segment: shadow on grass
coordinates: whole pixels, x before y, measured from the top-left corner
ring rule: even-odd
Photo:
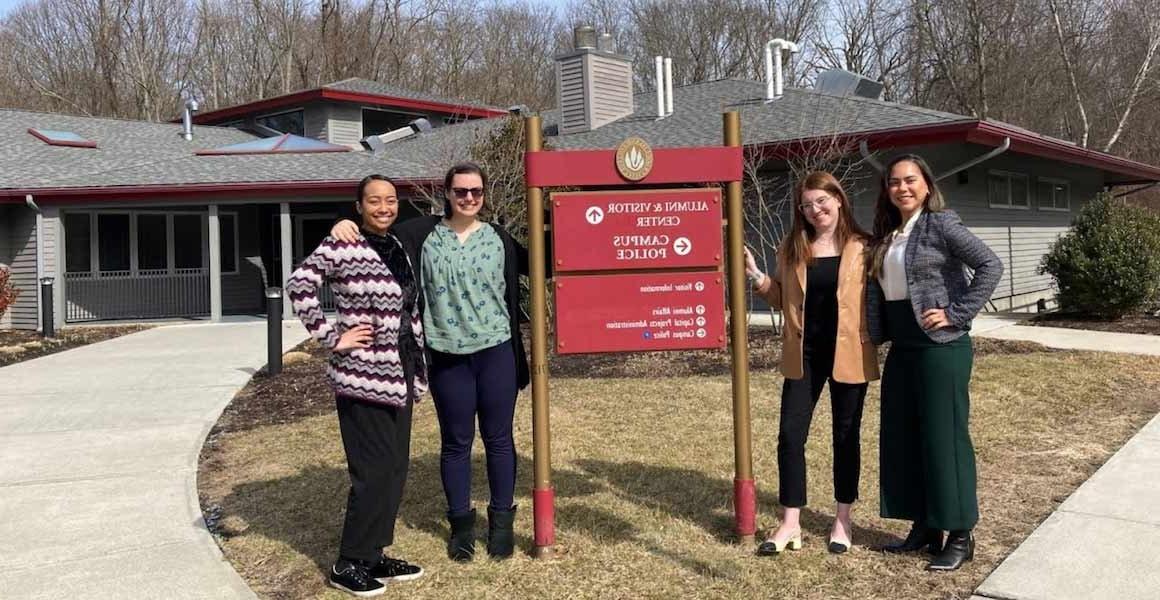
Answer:
[[[221,515],[213,532],[226,537],[253,533],[285,543],[314,562],[321,569],[327,569],[337,555],[350,478],[345,469],[326,465],[308,465],[295,475],[271,480],[251,482],[237,486],[221,502]],[[405,488],[405,494],[398,518],[399,523],[442,540],[450,533],[446,518],[446,504],[439,472],[439,453],[430,453],[412,459]],[[577,497],[591,494],[602,489],[587,475],[557,468],[553,473],[553,483],[558,496]],[[476,530],[482,542],[486,531],[486,506],[489,496],[484,458],[476,454],[473,458],[473,504],[480,513]],[[520,511],[531,510],[530,492],[532,485],[533,464],[530,458],[520,455],[518,459],[517,503],[523,503]],[[624,522],[610,524],[615,517],[609,514],[603,519],[577,521],[597,524],[593,530],[585,532],[595,536],[607,535]],[[533,540],[529,532],[517,531],[517,546],[530,550]],[[243,530],[237,530],[237,519],[244,523]]]
[[[325,571],[337,555],[349,480],[345,469],[327,465],[309,465],[293,476],[239,485],[222,500],[221,523],[214,527],[215,533],[224,536],[255,534],[287,544]],[[734,522],[728,500],[733,497],[732,482],[710,477],[696,470],[636,462],[617,462],[589,459],[577,461],[578,470],[555,468],[552,475],[557,498],[575,498],[608,491],[618,498],[696,525],[724,544],[735,543]],[[639,526],[601,508],[564,503],[557,506],[557,526],[561,532],[575,532],[604,543],[634,543],[699,575],[728,578],[730,574],[685,553],[679,544],[671,547],[647,539]],[[438,452],[413,458],[398,522],[443,541],[450,532],[444,515],[446,508],[440,476]],[[485,507],[489,497],[484,458],[473,456],[473,503],[481,513],[476,530],[481,545],[486,535]],[[522,504],[520,511],[530,511],[533,467],[530,457],[518,456],[517,502]],[[819,539],[826,540],[833,516],[808,509],[802,510],[802,528]],[[893,534],[857,526],[854,534],[860,546],[898,539]],[[532,531],[516,530],[518,547],[529,553],[533,547]],[[759,508],[775,505],[774,494],[758,489]],[[237,518],[245,525],[237,530]]]
[[[584,459],[575,463],[592,477],[606,481],[619,496],[639,505],[666,512],[673,517],[696,524],[722,543],[736,542],[734,515],[728,509],[712,508],[720,505],[720,499],[731,499],[733,494],[733,482],[709,477],[702,472],[686,468],[663,466],[637,462],[618,462]],[[827,540],[833,518],[832,513],[822,513],[807,507],[802,509],[801,520],[803,530],[822,540]],[[898,539],[896,535],[876,529],[864,527],[855,523],[854,537],[860,545],[874,545]],[[759,482],[757,494],[758,510],[777,505],[776,495]]]

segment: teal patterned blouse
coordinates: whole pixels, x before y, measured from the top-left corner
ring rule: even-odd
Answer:
[[[504,254],[503,242],[492,226],[485,224],[473,233],[461,245],[454,230],[440,222],[424,242],[422,250],[422,282],[426,305],[423,324],[428,347],[438,351],[451,354],[468,354],[498,345],[512,338],[510,322],[505,303]]]

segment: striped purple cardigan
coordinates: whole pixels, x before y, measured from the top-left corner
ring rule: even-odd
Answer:
[[[377,252],[364,239],[354,243],[345,243],[327,236],[313,253],[304,259],[288,281],[287,292],[293,309],[312,337],[328,349],[333,350],[343,332],[359,324],[368,324],[373,327],[374,339],[368,347],[343,353],[332,353],[327,372],[332,387],[338,394],[376,403],[399,407],[406,405],[406,382],[398,348],[398,339],[402,314],[402,289]],[[334,325],[326,321],[317,293],[323,282],[329,283],[335,297],[338,316]],[[422,321],[417,304],[410,313],[411,327],[420,350],[424,348]],[[427,390],[425,359],[421,355],[414,383],[416,398]]]

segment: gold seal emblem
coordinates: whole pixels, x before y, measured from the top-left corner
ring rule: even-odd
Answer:
[[[631,137],[624,140],[619,146],[616,153],[616,165],[620,175],[630,181],[639,181],[648,175],[653,165],[653,156],[652,149],[646,141],[637,137]]]

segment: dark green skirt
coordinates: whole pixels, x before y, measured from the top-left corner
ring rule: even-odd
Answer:
[[[909,300],[886,302],[886,327],[892,343],[883,371],[881,390],[880,475],[880,507],[882,517],[920,521],[935,529],[952,530],[972,529],[978,520],[975,458],[968,427],[969,407],[969,384],[973,360],[971,339],[966,334],[944,345],[931,341],[916,321]]]

